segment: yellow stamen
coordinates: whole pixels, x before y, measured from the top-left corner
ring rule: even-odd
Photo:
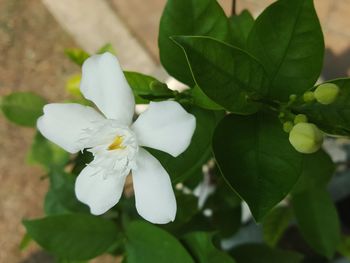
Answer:
[[[108,150],[109,150],[125,149],[127,147],[123,146],[122,145],[123,139],[122,137],[124,136],[117,136],[111,145],[109,145]]]

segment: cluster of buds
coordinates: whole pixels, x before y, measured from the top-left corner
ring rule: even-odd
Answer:
[[[322,145],[324,136],[323,132],[313,123],[309,123],[306,115],[302,114],[299,114],[294,117],[294,120],[284,122],[283,127],[285,132],[289,133],[289,140],[292,146],[299,152],[307,154],[313,153],[319,150]],[[316,100],[319,104],[327,105],[331,104],[335,102],[339,94],[339,87],[332,83],[326,83],[320,85],[313,91],[309,91],[304,94],[303,97],[304,102],[308,103]]]
[[[295,115],[294,122],[288,121],[284,123],[283,128],[285,132],[289,133],[289,140],[292,146],[299,152],[307,154],[313,153],[317,151],[321,146],[323,142],[323,133],[318,128],[315,124],[309,123],[306,115],[302,114]]]
[[[326,83],[318,86],[315,90],[316,91],[310,91],[306,92],[303,96],[304,101],[306,102],[310,102],[315,100],[319,103],[324,105],[328,105],[334,103],[338,96],[339,92],[339,88],[336,84],[330,83]]]

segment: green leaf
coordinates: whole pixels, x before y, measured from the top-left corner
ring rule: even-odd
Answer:
[[[235,263],[235,261],[226,253],[222,251],[215,247],[212,241],[214,235],[204,232],[193,232],[184,236],[183,239],[186,245],[189,249],[197,262],[200,263]]]
[[[194,263],[191,257],[178,240],[165,231],[151,224],[139,221],[135,221],[126,226],[126,230],[127,240],[126,244],[127,260],[128,263],[178,263]]]
[[[27,234],[29,233],[25,233],[20,243],[19,247],[21,251],[23,251],[28,247],[32,240],[32,238]]]
[[[85,60],[89,58],[90,56],[90,54],[85,51],[81,49],[76,48],[72,48],[70,49],[65,49],[65,55],[73,62],[79,66],[82,66]]]
[[[313,4],[313,0],[279,0],[267,8],[257,19],[249,36],[247,46],[251,54],[261,61],[269,75],[271,81],[271,85],[268,96],[272,99],[283,100],[287,100],[290,94],[300,94],[312,87],[318,78],[321,72],[323,62],[324,50],[324,42],[321,27]]]
[[[321,104],[316,101],[300,106],[293,107],[296,112],[307,114],[309,121],[315,123],[321,129],[325,132],[330,134],[350,136],[350,78],[345,78],[343,79],[339,79],[327,81],[327,83],[333,83],[337,85],[340,90],[339,94],[334,102],[328,105]],[[317,88],[317,86],[313,88],[313,90]]]
[[[198,206],[198,198],[191,194],[185,194],[181,191],[176,191],[175,193],[176,195],[177,209],[175,221],[167,224],[162,227],[169,232],[170,232],[176,236],[179,235],[184,224],[188,223],[199,211]]]
[[[343,236],[340,243],[339,244],[337,248],[337,251],[346,258],[350,260],[350,237],[348,236]]]
[[[253,27],[254,23],[254,19],[250,12],[248,10],[244,10],[238,15],[232,15],[229,20],[230,21],[231,35],[231,39],[230,43],[235,46],[244,49],[246,48],[247,40],[250,32]]]
[[[77,155],[73,162],[74,164],[73,168],[72,168],[71,172],[77,176],[79,175],[81,171],[85,168],[88,163],[92,162],[94,158],[92,153],[86,150],[85,149],[82,153],[81,150]]]
[[[120,231],[113,222],[102,218],[89,215],[72,214],[62,215],[52,216],[40,219],[22,221],[29,235],[42,247],[56,256],[64,259],[73,260],[84,260],[93,258],[106,252],[113,244],[117,242],[120,237]]]
[[[196,85],[192,89],[188,90],[188,92],[192,98],[192,103],[197,106],[205,109],[214,110],[221,110],[224,108],[222,107],[213,101]]]
[[[279,206],[281,207],[277,207],[270,212],[265,218],[263,222],[263,236],[265,241],[269,246],[274,247],[275,247],[283,235],[285,231],[288,227],[293,214],[291,208],[290,210],[290,207],[283,206]]]
[[[156,79],[151,76],[145,75],[140,73],[124,71],[124,74],[133,92],[137,104],[148,104],[151,100],[155,100],[159,99],[163,100],[166,98],[170,98],[174,97],[175,92],[169,89],[166,84],[160,82]]]
[[[240,114],[250,114],[256,112],[259,108],[259,104],[253,102],[252,99],[257,99],[266,93],[268,86],[268,82],[265,71],[258,61],[242,50],[224,43],[208,37],[174,37],[173,39],[181,46],[186,54],[189,63],[196,83],[200,88],[209,98],[229,111]]]
[[[102,54],[106,52],[108,52],[114,55],[117,55],[117,53],[111,43],[108,43],[104,45],[97,51],[97,54]]]
[[[210,36],[221,40],[225,40],[228,38],[229,30],[229,25],[226,16],[224,12],[216,0],[168,0],[162,15],[160,23],[158,45],[159,43],[160,57],[161,63],[170,75],[182,82],[192,86],[193,80],[185,57],[181,49],[175,43],[171,41],[169,37],[176,35],[193,35]]]
[[[340,241],[340,228],[339,221],[336,209],[328,193],[325,188],[317,187],[293,196],[293,207],[300,231],[310,246],[318,253],[325,256],[330,259],[334,254],[337,247]]]
[[[208,208],[212,211],[211,222],[221,238],[228,238],[235,234],[241,226],[242,211],[241,210],[241,199],[236,195],[235,195],[227,184],[223,179],[219,177],[214,181],[217,181],[216,185],[216,189],[214,193],[209,197],[204,208]]]
[[[198,171],[209,158],[211,153],[211,141],[214,130],[218,122],[223,117],[223,112],[217,112],[209,111],[195,107],[192,107],[187,111],[196,117],[196,128],[190,145],[184,153],[175,158],[168,154],[154,149],[147,149],[158,159],[169,174],[173,183],[181,182]]]
[[[49,190],[46,195],[44,204],[44,208],[46,215],[53,215],[70,213],[75,212],[88,212],[88,208],[82,203],[77,200],[74,189],[75,182],[76,176],[72,175],[59,170],[54,170],[49,173],[50,182],[50,186]]]
[[[271,248],[265,245],[259,244],[245,244],[233,249],[231,252],[232,256],[236,259],[237,263],[302,263],[303,256],[297,253],[289,251]]]
[[[302,192],[308,191],[313,188],[317,188],[319,187],[324,188],[328,183],[333,175],[335,171],[335,166],[332,160],[328,154],[324,150],[320,150],[313,154],[308,154],[304,155],[303,170],[301,175],[296,185],[294,186],[293,191],[294,194]]]
[[[255,219],[259,221],[277,204],[287,195],[297,181],[302,171],[302,154],[298,153],[289,143],[287,133],[283,132],[282,128],[276,117],[264,112],[260,112],[251,116],[227,115],[219,124],[214,134],[213,141],[213,148],[215,157],[219,167],[223,175],[229,184],[248,204]]]
[[[38,132],[35,136],[28,156],[28,161],[31,163],[37,163],[42,165],[48,170],[55,168],[62,168],[66,165],[69,160],[70,155],[64,150],[58,146],[52,143],[45,138]]]
[[[34,127],[38,118],[43,114],[43,108],[46,103],[45,99],[33,93],[29,92],[15,92],[1,98],[0,99],[0,107],[4,114],[7,119],[12,122],[19,125],[23,126]]]

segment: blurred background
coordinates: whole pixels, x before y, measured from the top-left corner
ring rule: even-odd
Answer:
[[[166,0],[5,0],[0,0],[0,96],[16,91],[32,91],[42,95],[49,101],[61,101],[68,97],[64,88],[66,80],[80,69],[68,60],[64,53],[65,48],[80,47],[92,53],[107,43],[111,43],[117,53],[123,68],[153,75],[164,81],[168,77],[159,64],[157,41],[159,19]],[[33,167],[26,164],[26,155],[34,133],[32,129],[20,128],[8,122],[1,114],[0,117],[0,262],[53,262],[51,258],[34,245],[24,252],[19,251],[19,245],[24,233],[21,223],[22,218],[39,217],[43,214],[42,204],[47,188],[47,182],[40,177],[45,173],[38,167]],[[323,29],[327,48],[323,78],[328,79],[350,75],[350,0],[314,0]],[[255,17],[273,0],[237,0],[236,9],[238,13],[247,8]],[[231,12],[232,0],[221,0],[220,2],[227,13]],[[117,262],[106,256],[95,262]]]

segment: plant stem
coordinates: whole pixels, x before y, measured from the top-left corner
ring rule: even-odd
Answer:
[[[231,14],[232,16],[236,15],[236,0],[232,0],[232,7]]]

